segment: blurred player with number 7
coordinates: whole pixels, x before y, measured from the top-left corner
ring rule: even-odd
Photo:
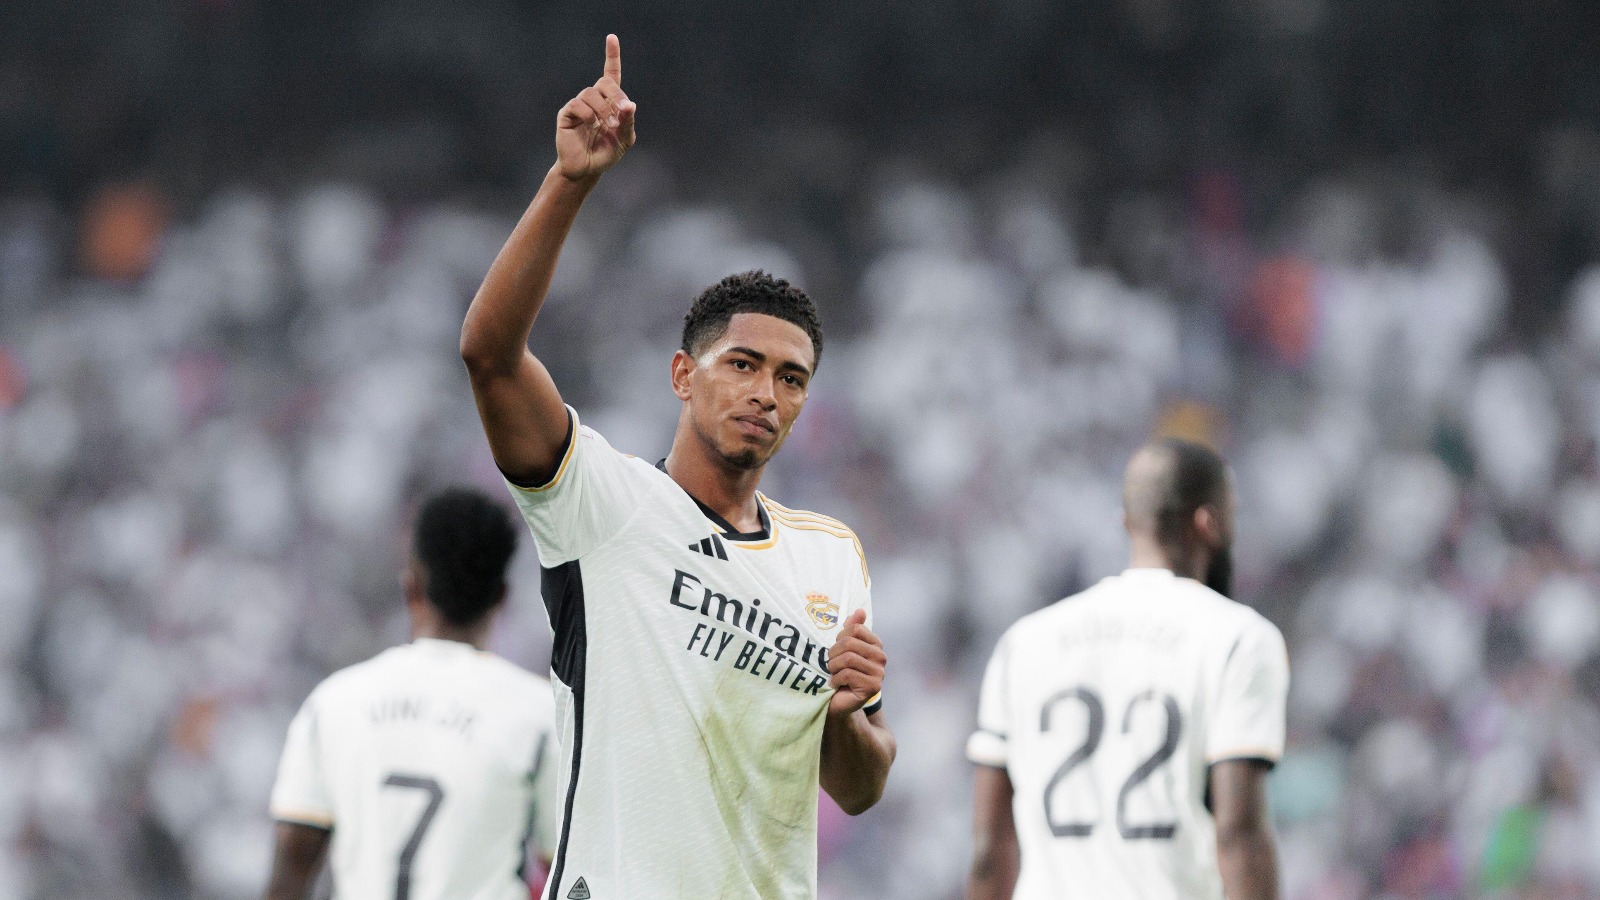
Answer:
[[[527,900],[529,889],[524,873],[531,838],[538,856],[548,863],[559,813],[554,788],[554,711],[549,682],[483,650],[492,619],[507,595],[506,569],[517,543],[517,531],[507,510],[476,490],[456,488],[428,497],[416,514],[410,558],[401,578],[414,640],[333,674],[314,690],[291,723],[271,799],[277,845],[266,900],[307,900],[329,851],[335,896],[395,900]]]

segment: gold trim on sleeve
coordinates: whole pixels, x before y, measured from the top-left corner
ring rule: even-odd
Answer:
[[[836,520],[813,513],[797,513],[767,499],[769,515],[774,521],[780,521],[788,527],[800,530],[815,531],[851,541],[860,561],[864,584],[870,589],[871,582],[870,574],[863,547],[859,539],[851,529]],[[812,518],[799,518],[805,515]]]
[[[1235,759],[1262,759],[1274,763],[1278,762],[1281,756],[1281,751],[1277,751],[1266,748],[1258,747],[1222,752],[1208,755],[1205,761],[1209,764]]]
[[[332,828],[334,821],[331,815],[302,810],[288,810],[275,808],[270,811],[272,816],[275,820],[321,828]]]
[[[507,479],[507,483],[516,489],[525,493],[536,494],[544,492],[554,488],[559,484],[575,452],[578,440],[582,436],[578,416],[568,407],[572,431],[567,447],[557,471],[547,483],[539,486],[529,487],[517,484]]]

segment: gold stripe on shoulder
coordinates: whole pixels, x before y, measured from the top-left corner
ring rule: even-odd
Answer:
[[[822,517],[805,516],[786,513],[777,513],[790,521],[805,522],[828,527],[846,533],[854,533],[852,529],[836,520]]]
[[[815,531],[850,540],[853,544],[861,563],[864,583],[870,590],[871,578],[863,547],[859,538],[850,527],[838,520],[818,513],[790,509],[762,494],[761,499],[766,505],[771,516],[792,528]]]
[[[790,521],[775,515],[775,521],[780,521],[786,526],[796,530],[809,531],[826,534],[833,537],[850,541],[860,560],[864,584],[870,589],[871,582],[870,574],[862,544],[854,534],[849,532],[841,533],[832,528],[818,523]]]
[[[774,507],[791,518],[815,521],[825,524],[829,524],[846,531],[851,531],[850,527],[838,519],[816,512],[789,508],[763,496],[769,507]]]
[[[800,515],[773,510],[770,514],[790,523],[810,525],[819,528],[825,529],[853,537],[854,533],[848,526],[831,519]]]
[[[853,533],[819,522],[810,522],[804,519],[791,519],[780,512],[774,512],[773,517],[791,528],[802,528],[808,532],[824,532],[843,538],[853,538]]]
[[[845,539],[855,539],[853,533],[827,524],[805,520],[792,519],[780,514],[774,514],[773,518],[791,527],[824,532]]]

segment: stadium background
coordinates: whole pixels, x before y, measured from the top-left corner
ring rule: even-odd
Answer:
[[[665,367],[688,298],[724,273],[757,265],[796,279],[821,301],[830,339],[807,413],[764,485],[774,497],[852,522],[873,561],[878,622],[891,653],[887,711],[902,746],[885,801],[860,819],[823,815],[824,897],[954,898],[966,864],[970,770],[961,755],[983,661],[1008,621],[1121,567],[1117,475],[1128,452],[1157,428],[1213,439],[1236,463],[1241,499],[1238,594],[1284,628],[1294,661],[1289,753],[1271,783],[1289,899],[1600,896],[1600,106],[1600,29],[1582,0],[1513,4],[1451,0],[1018,0],[844,4],[317,2],[302,0],[39,1],[0,8],[0,897],[238,898],[260,894],[271,841],[264,805],[288,717],[316,680],[403,637],[397,582],[408,497],[460,479],[498,489],[454,347],[465,303],[550,159],[554,111],[598,72],[603,33],[620,32],[642,141],[588,204],[568,248],[535,345],[588,422],[640,456],[664,453],[675,413]],[[524,548],[497,649],[535,668],[548,656],[533,555]]]

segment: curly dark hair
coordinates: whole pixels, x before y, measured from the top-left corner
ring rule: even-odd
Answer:
[[[517,545],[518,533],[506,509],[478,490],[464,487],[450,487],[428,497],[420,507],[414,523],[413,551],[424,570],[427,598],[449,624],[466,627],[480,621],[501,599],[506,581],[506,570]]]
[[[733,315],[740,313],[760,313],[788,321],[803,329],[811,339],[814,352],[813,370],[820,359],[823,346],[821,326],[815,305],[805,292],[787,281],[758,270],[728,276],[704,291],[693,303],[684,320],[681,349],[693,356],[724,334]]]

